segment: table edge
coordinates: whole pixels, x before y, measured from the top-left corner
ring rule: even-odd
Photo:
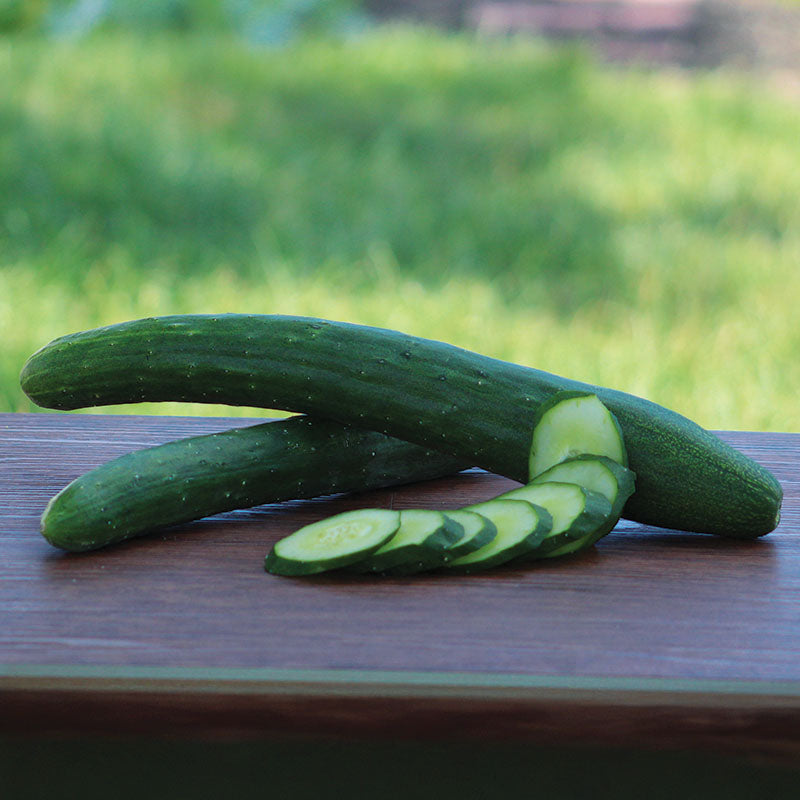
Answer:
[[[633,677],[534,675],[511,673],[419,672],[396,670],[332,670],[260,668],[229,668],[87,665],[0,664],[0,692],[47,690],[88,692],[117,691],[172,693],[187,695],[208,693],[268,695],[306,697],[356,697],[365,696],[395,698],[500,699],[597,702],[620,701],[627,705],[696,705],[699,699],[704,705],[730,705],[800,707],[800,681],[746,680],[705,678],[687,679]]]

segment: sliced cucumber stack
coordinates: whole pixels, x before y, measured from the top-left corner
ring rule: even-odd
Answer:
[[[612,530],[619,519],[626,502],[635,490],[635,474],[627,468],[607,457],[584,454],[570,458],[548,469],[533,479],[532,484],[537,485],[547,482],[556,481],[576,484],[604,496],[612,506],[607,524],[601,527],[595,532],[593,541],[597,541]]]
[[[556,550],[574,541],[583,539],[594,534],[608,524],[612,510],[611,504],[607,498],[576,483],[554,482],[540,482],[526,485],[505,493],[497,499],[510,499],[523,500],[545,508],[552,517],[552,528],[531,556],[537,557],[544,553]]]
[[[484,546],[496,536],[497,530],[493,522],[486,517],[466,509],[435,513],[443,513],[460,531],[459,538],[441,550],[434,550],[421,554],[418,559],[399,564],[388,570],[388,574],[394,576],[408,576],[436,569],[453,560],[473,552]]]
[[[393,536],[384,544],[351,568],[358,572],[385,572],[397,569],[404,569],[404,574],[408,574],[437,566],[445,561],[448,547],[456,543],[463,537],[464,531],[461,525],[440,511],[427,509],[411,509],[399,511],[400,524]]]
[[[446,516],[454,520],[461,525],[464,532],[463,537],[450,546],[446,552],[446,560],[451,561],[473,552],[489,543],[497,533],[496,525],[487,517],[473,510],[463,508],[444,512]]]
[[[466,508],[489,518],[496,527],[497,533],[489,543],[471,553],[445,563],[444,569],[468,573],[480,571],[503,564],[533,552],[546,536],[552,525],[552,518],[546,510],[523,500],[503,499],[494,499]]]
[[[502,564],[563,556],[585,549],[612,530],[635,486],[635,474],[626,467],[627,457],[621,430],[614,417],[595,395],[581,392],[563,392],[542,405],[532,434],[531,471],[537,470],[530,482],[488,501],[447,512],[421,509],[397,511],[398,524],[379,546],[373,546],[371,528],[363,534],[363,543],[357,546],[350,537],[346,554],[310,551],[304,536],[319,547],[320,536],[327,543],[350,536],[349,518],[343,523],[347,536],[339,535],[343,516],[309,526],[276,545],[273,555],[284,574],[306,574],[347,565],[350,571],[396,575],[409,575],[440,568],[450,572],[479,572]],[[301,539],[300,550],[283,545],[294,538]],[[297,565],[304,557],[310,563],[306,569]],[[378,511],[360,513],[376,515]]]
[[[400,512],[386,509],[361,509],[344,513],[304,526],[275,544],[265,561],[265,569],[273,574],[289,576],[310,575],[347,566],[362,560],[390,540],[400,526]]]

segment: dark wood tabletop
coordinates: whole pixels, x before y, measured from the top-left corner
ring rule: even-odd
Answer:
[[[38,519],[48,499],[73,478],[118,455],[175,438],[255,423],[247,419],[55,414],[1,414],[0,419],[0,732],[58,733],[149,732],[359,736],[474,737],[654,748],[693,746],[794,760],[800,749],[800,434],[721,432],[720,436],[775,472],[785,491],[781,525],[770,535],[750,542],[652,528],[624,521],[591,551],[574,557],[467,576],[281,578],[264,573],[263,558],[275,541],[303,524],[346,509],[364,506],[453,508],[493,496],[516,484],[477,469],[439,480],[360,494],[291,502],[224,514],[87,554],[68,554],[51,547],[38,533]]]

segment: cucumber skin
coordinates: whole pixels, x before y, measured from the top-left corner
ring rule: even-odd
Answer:
[[[452,474],[464,466],[454,458],[382,434],[345,426],[329,421],[300,416],[289,419],[264,423],[213,434],[182,439],[121,456],[77,478],[50,500],[41,518],[42,535],[56,547],[75,552],[93,550],[166,527],[226,511],[292,499],[301,499],[334,493],[377,488]]]
[[[381,432],[455,455],[467,462],[526,484],[532,425],[538,406],[559,390],[594,392],[616,417],[624,433],[630,467],[637,475],[637,490],[625,506],[624,517],[647,524],[747,539],[771,532],[779,522],[782,487],[770,472],[689,419],[652,402],[617,390],[594,386],[395,331],[304,317],[228,314],[146,318],[60,337],[31,356],[20,374],[23,391],[39,406],[62,409],[143,401],[212,402],[300,411]]]

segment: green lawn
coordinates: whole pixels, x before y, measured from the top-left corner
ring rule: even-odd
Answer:
[[[0,44],[0,410],[34,410],[18,388],[17,376],[26,356],[53,336],[134,317],[179,312],[245,312],[306,314],[399,328],[575,378],[621,388],[668,405],[709,427],[800,431],[800,325],[795,307],[800,296],[800,107],[758,82],[732,77],[622,72],[595,64],[579,53],[549,49],[533,42],[493,42],[394,28],[348,42],[308,42],[277,50],[259,50],[222,38],[142,38],[107,34],[76,42],[7,37]],[[254,413],[251,409],[152,405],[152,413]]]

